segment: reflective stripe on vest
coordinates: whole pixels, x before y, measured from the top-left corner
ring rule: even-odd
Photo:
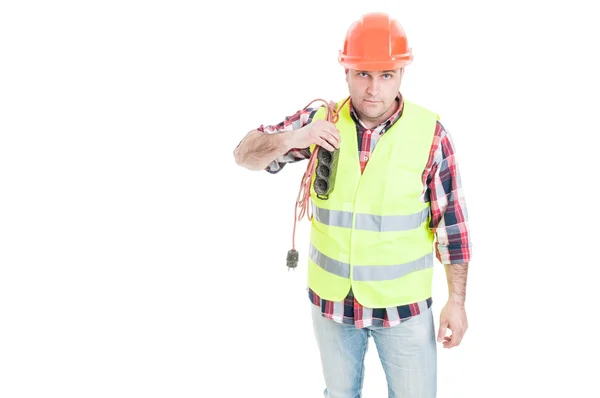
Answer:
[[[433,258],[432,254],[428,254],[409,263],[381,266],[367,266],[353,265],[353,279],[357,281],[379,281],[396,279],[415,271],[421,270],[433,267]],[[350,278],[350,264],[335,260],[323,254],[311,244],[309,254],[312,261],[324,270],[335,275],[346,278]]]
[[[380,216],[371,214],[357,213],[356,220],[355,229],[379,232],[385,232],[404,231],[418,228],[422,223],[428,219],[430,212],[430,208],[426,208],[421,211],[410,215],[398,215]],[[326,225],[331,226],[347,228],[352,228],[352,212],[325,209],[317,206],[313,203],[313,217],[319,222]]]

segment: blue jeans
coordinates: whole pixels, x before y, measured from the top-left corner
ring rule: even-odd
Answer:
[[[325,384],[324,396],[330,398],[361,398],[364,373],[364,361],[367,350],[369,337],[373,337],[386,378],[390,398],[435,398],[437,387],[437,360],[434,321],[431,308],[421,308],[420,314],[392,328],[372,327],[357,329],[352,325],[343,325],[322,316],[319,307],[311,304],[314,330],[317,343],[319,349]]]

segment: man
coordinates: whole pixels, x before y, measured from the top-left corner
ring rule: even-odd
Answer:
[[[404,30],[397,21],[382,13],[368,13],[350,26],[338,61],[344,65],[350,100],[338,103],[338,119],[336,123],[326,120],[325,107],[303,109],[276,126],[261,126],[244,137],[233,152],[237,164],[251,170],[266,170],[271,173],[279,172],[286,164],[309,158],[316,149],[334,152],[338,157],[335,186],[327,199],[317,196],[313,186],[310,192],[313,212],[308,269],[308,292],[312,305],[312,318],[326,386],[324,395],[331,398],[360,397],[363,381],[365,356],[369,337],[373,337],[387,380],[389,397],[431,398],[436,396],[437,382],[436,336],[432,313],[432,288],[433,252],[445,268],[449,292],[448,300],[441,312],[437,339],[446,349],[459,345],[467,328],[465,305],[467,269],[470,258],[470,242],[462,187],[451,138],[436,114],[403,98],[399,90],[405,67],[413,60]]]

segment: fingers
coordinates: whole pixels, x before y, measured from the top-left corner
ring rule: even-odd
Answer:
[[[448,349],[456,346],[457,344],[457,338],[458,338],[456,333],[452,333],[451,336],[447,336],[442,343],[444,347],[444,348]]]
[[[330,123],[325,123],[322,127],[317,133],[320,139],[326,142],[327,146],[317,143],[329,151],[333,151],[340,147],[340,135],[339,131],[334,124]]]
[[[306,130],[308,131],[311,143],[318,145],[331,152],[340,147],[341,142],[340,133],[334,124],[328,121],[319,120],[310,125],[310,130]]]
[[[340,146],[340,142],[339,133],[332,132],[328,132],[327,136],[325,137],[324,137],[330,144],[336,148],[339,148]]]
[[[446,338],[447,329],[448,325],[447,321],[441,319],[437,339],[438,342],[442,342],[444,338]]]
[[[452,348],[458,346],[461,342],[465,332],[465,330],[461,329],[455,329],[457,330],[452,330],[451,336],[446,336],[443,340],[443,344],[444,348]]]
[[[445,338],[442,344],[447,349],[452,348],[460,344],[459,338],[457,334],[458,333],[452,333],[452,335]]]
[[[334,146],[334,147],[339,148],[341,142],[340,133],[336,126],[332,123],[329,123],[325,129],[324,130],[327,134],[325,138],[328,142]]]
[[[318,145],[322,147],[326,150],[330,152],[333,152],[335,149],[331,144],[322,138],[318,138],[317,142],[317,146]]]

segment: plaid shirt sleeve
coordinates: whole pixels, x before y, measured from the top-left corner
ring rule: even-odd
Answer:
[[[262,125],[255,130],[257,130],[269,134],[296,130],[310,124],[318,108],[306,108],[298,111],[291,116],[287,116],[285,120],[275,125]],[[268,173],[274,174],[282,170],[287,163],[294,163],[311,157],[310,148],[292,148],[286,153],[273,160],[265,169]]]
[[[436,236],[436,255],[441,264],[467,263],[471,260],[471,244],[468,225],[468,217],[459,170],[455,154],[455,149],[451,137],[438,120],[428,164],[429,168],[425,170],[426,180],[426,197],[430,202],[432,215],[430,225]]]

